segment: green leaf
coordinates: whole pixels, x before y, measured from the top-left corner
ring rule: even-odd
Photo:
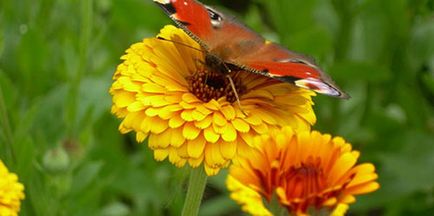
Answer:
[[[360,61],[344,61],[342,62],[337,62],[330,68],[330,72],[336,80],[344,80],[353,82],[354,81],[360,81],[376,83],[380,83],[385,81],[390,78],[390,72],[388,68],[372,63]]]

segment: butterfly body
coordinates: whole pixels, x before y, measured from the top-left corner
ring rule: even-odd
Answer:
[[[320,70],[318,66],[310,59],[300,54],[288,50],[275,43],[267,41],[260,35],[235,20],[212,8],[202,4],[194,0],[153,0],[168,14],[170,18],[192,38],[200,44],[205,53],[205,64],[209,67],[225,73],[230,72],[229,68],[235,66],[243,70],[276,79],[295,84],[297,86],[315,91],[319,93],[341,98],[348,98],[347,94],[340,90],[326,74]]]

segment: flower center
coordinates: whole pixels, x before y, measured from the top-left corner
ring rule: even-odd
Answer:
[[[302,162],[300,165],[291,167],[286,174],[285,178],[287,183],[287,194],[291,197],[308,198],[321,192],[325,185],[325,178],[324,173],[320,165],[322,159],[309,157],[307,161]]]
[[[217,100],[222,97],[226,97],[226,100],[231,103],[235,102],[237,99],[235,94],[231,86],[230,80],[228,79],[227,75],[220,72],[215,72],[205,69],[198,71],[187,79],[189,86],[189,91],[194,94],[198,98],[204,102],[208,102],[213,99]],[[235,89],[237,92],[238,96],[241,96],[246,90],[245,86],[242,85],[242,82],[238,75],[241,71],[237,72],[231,72],[230,76],[234,83]]]

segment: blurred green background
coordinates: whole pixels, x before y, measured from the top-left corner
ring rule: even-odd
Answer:
[[[155,162],[145,144],[136,144],[133,133],[122,137],[117,130],[119,121],[110,114],[111,99],[108,92],[112,76],[120,57],[129,46],[145,37],[152,37],[166,24],[172,24],[171,20],[150,0],[0,0],[0,157],[26,186],[26,198],[22,205],[21,215],[120,215],[178,215],[182,207],[188,168],[176,169],[167,162]],[[375,162],[380,177],[381,189],[373,194],[358,197],[358,202],[350,207],[350,215],[434,215],[434,0],[227,0],[205,2],[212,5],[220,5],[266,37],[289,48],[311,56],[353,97],[346,101],[319,95],[314,98],[318,122],[314,128],[325,132],[343,136],[362,153],[361,161]],[[220,175],[210,178],[201,215],[241,215],[238,206],[228,198],[224,183],[226,172],[222,171]]]

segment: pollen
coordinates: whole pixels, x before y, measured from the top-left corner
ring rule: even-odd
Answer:
[[[226,97],[226,101],[232,103],[237,100],[235,93],[232,88],[229,79],[226,74],[219,72],[209,71],[208,69],[204,69],[198,71],[191,76],[187,78],[189,85],[189,91],[195,95],[199,99],[204,102],[208,102],[213,99],[218,100],[219,98]],[[246,92],[246,87],[242,84],[242,80],[238,76],[239,73],[244,73],[241,71],[237,72],[232,72],[230,76],[234,83],[237,93],[240,98],[242,94]]]

